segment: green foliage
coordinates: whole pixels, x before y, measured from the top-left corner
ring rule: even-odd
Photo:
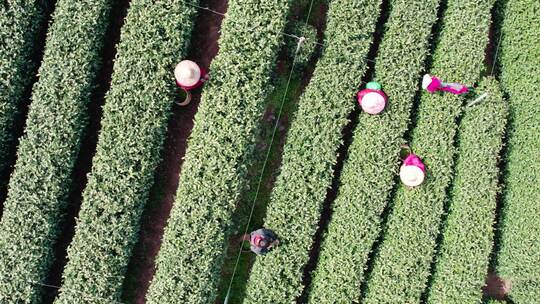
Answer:
[[[460,123],[457,136],[458,148],[454,179],[450,194],[449,214],[444,228],[442,244],[436,262],[432,286],[429,291],[428,303],[480,303],[482,296],[481,288],[485,282],[493,240],[493,226],[497,195],[499,191],[498,182],[499,171],[498,164],[507,115],[507,105],[503,98],[497,81],[488,77],[482,82],[477,90],[478,94],[485,93],[489,94],[481,103],[467,108]]]
[[[53,255],[53,246],[59,234],[59,224],[62,220],[71,181],[71,174],[79,151],[81,136],[87,120],[86,108],[94,85],[99,64],[104,35],[107,27],[111,5],[109,0],[78,1],[58,0],[52,22],[48,34],[43,61],[39,70],[40,78],[33,88],[32,101],[27,119],[25,133],[21,140],[18,151],[18,158],[9,185],[9,190],[0,229],[0,303],[30,303],[39,302],[40,287],[34,283],[44,283]]]
[[[508,152],[506,156],[507,165],[504,180],[506,186],[504,190],[501,230],[501,247],[497,262],[497,271],[502,277],[511,281],[512,285],[510,296],[515,303],[529,303],[540,298],[540,152],[540,109],[539,105],[540,95],[538,89],[540,85],[540,2],[535,0],[513,0],[507,2],[502,27],[502,40],[500,54],[502,68],[501,75],[501,84],[509,97],[510,111],[510,122],[508,138]]]
[[[16,120],[21,119],[19,111],[24,92],[30,87],[38,63],[34,61],[36,42],[38,36],[45,26],[46,12],[54,1],[50,0],[33,1],[27,0],[5,1],[0,6],[0,185],[5,186],[9,178],[7,167],[15,151],[15,140],[13,132],[13,127]]]
[[[63,285],[56,303],[82,303],[89,297],[110,303],[120,300],[123,280],[132,250],[138,236],[139,222],[153,182],[165,136],[167,123],[175,96],[174,67],[185,55],[195,17],[195,8],[187,5],[184,0],[166,1],[132,0],[122,31],[112,78],[112,83],[103,111],[102,127],[87,186],[83,194],[83,201],[73,240],[68,250],[68,263],[63,274]],[[187,3],[196,4],[194,0]]]
[[[210,303],[214,301],[220,277],[220,270],[223,260],[231,217],[239,197],[246,171],[246,159],[253,149],[256,127],[261,118],[270,81],[270,75],[283,39],[282,33],[289,9],[287,0],[271,0],[262,2],[257,0],[231,0],[228,4],[227,16],[223,21],[219,46],[219,53],[211,65],[212,76],[203,93],[183,165],[175,204],[172,209],[159,254],[156,261],[157,270],[147,296],[148,303]]]
[[[425,289],[439,229],[447,189],[452,179],[453,158],[455,151],[453,144],[457,128],[456,119],[460,115],[462,98],[448,93],[429,94],[423,92],[418,109],[417,124],[413,131],[411,146],[414,152],[422,158],[427,168],[427,176],[423,184],[413,189],[408,189],[401,185],[394,198],[383,241],[375,258],[372,274],[367,282],[366,304],[377,303],[418,303],[422,293]],[[444,80],[457,81],[471,85],[475,83],[481,74],[490,23],[490,11],[494,0],[449,0],[443,22],[441,35],[434,56],[432,74],[439,76]]]
[[[296,69],[301,69],[305,67],[308,62],[314,54],[317,44],[317,30],[311,25],[301,22],[297,21],[292,23],[287,27],[288,31],[287,32],[297,36],[306,38],[302,45],[297,54],[296,53],[298,43],[298,39],[288,36],[285,37],[285,39],[290,60],[292,61],[296,54],[296,59],[295,63]]]
[[[244,303],[261,303],[261,298],[266,303],[292,303],[301,294],[303,269],[308,261],[309,252],[317,226],[322,205],[332,180],[333,166],[337,160],[337,150],[341,142],[341,131],[348,122],[347,118],[355,105],[353,98],[366,67],[364,59],[368,53],[379,12],[380,1],[334,0],[331,4],[328,12],[326,36],[327,46],[315,69],[313,76],[299,102],[299,107],[287,136],[282,163],[281,172],[277,179],[264,225],[276,231],[282,242],[279,247],[266,256],[257,258],[247,285],[247,297]]]
[[[252,207],[253,213],[249,224],[248,231],[256,230],[262,226],[267,204],[272,190],[268,185],[272,185],[281,162],[281,152],[284,142],[284,138],[278,139],[282,135],[287,132],[279,127],[272,143],[272,137],[276,121],[272,117],[283,103],[282,115],[280,119],[282,126],[284,121],[290,121],[303,90],[302,79],[293,76],[289,81],[289,73],[279,74],[275,83],[273,91],[267,96],[265,116],[258,131],[256,142],[256,153],[250,154],[250,162],[247,175],[247,184],[241,194],[237,208],[233,214],[232,229],[237,228],[230,233],[237,234],[244,233]],[[252,264],[256,256],[250,251],[248,242],[243,242],[244,250],[240,256],[232,282],[229,298],[229,303],[241,303],[244,297],[246,284]],[[224,260],[218,291],[217,303],[222,303],[227,295],[228,289],[237,260],[240,243],[230,245]],[[261,188],[257,188],[263,166],[265,168],[261,183]],[[266,153],[261,153],[261,149],[267,152],[270,148],[268,160],[266,160]]]
[[[376,62],[376,79],[382,86],[389,99],[388,107],[379,115],[372,115],[361,113],[341,176],[339,193],[332,206],[333,212],[326,236],[321,246],[319,261],[313,278],[310,303],[350,303],[358,300],[368,255],[380,231],[381,214],[385,207],[394,184],[396,171],[398,167],[400,145],[408,124],[414,97],[419,87],[418,81],[429,49],[429,40],[433,25],[437,19],[437,10],[440,0],[432,0],[414,4],[409,1],[399,0],[391,0],[390,4],[391,10],[379,51]]]

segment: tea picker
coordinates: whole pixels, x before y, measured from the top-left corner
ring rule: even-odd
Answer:
[[[250,241],[250,250],[258,255],[263,255],[269,252],[272,248],[276,247],[279,243],[279,241],[276,235],[273,231],[269,229],[262,228],[249,233],[251,234],[246,234],[242,236],[242,241]]]
[[[380,84],[376,82],[370,82],[366,84],[366,88],[362,90],[357,93],[357,99],[359,104],[363,111],[369,114],[373,115],[378,114],[383,111],[387,103],[387,97],[381,88]]]
[[[471,89],[464,85],[459,83],[450,83],[442,82],[438,77],[429,75],[430,74],[424,74],[422,82],[422,88],[426,90],[430,93],[433,93],[438,91],[449,92],[453,94],[458,95],[468,93]]]
[[[414,187],[418,186],[422,184],[425,178],[426,173],[426,169],[424,164],[421,160],[416,154],[412,153],[411,149],[407,146],[402,146],[406,153],[406,156],[400,168],[400,178],[403,184],[409,187]]]
[[[174,72],[175,77],[177,86],[186,92],[186,96],[185,100],[181,102],[176,103],[181,106],[185,106],[189,104],[191,100],[191,95],[190,91],[199,87],[210,78],[209,77],[208,73],[201,67],[194,62],[190,60],[184,60],[176,65]]]
[[[261,228],[248,234],[244,234],[241,239],[241,241],[246,241],[250,243],[250,250],[258,255],[264,255],[279,245],[279,241],[276,234],[272,230],[264,228]],[[223,303],[228,304],[232,288],[233,281],[236,268],[240,259],[240,252],[244,252],[240,246],[240,250],[233,273],[233,275],[229,283],[229,287],[228,289]]]
[[[474,92],[474,89],[459,83],[447,83],[443,82],[437,77],[427,74],[423,76],[422,84],[422,88],[426,90],[430,93],[433,93],[437,91],[441,91],[448,92],[458,95],[465,94],[469,92]],[[475,99],[467,103],[466,106],[470,107],[478,103],[487,97],[489,93],[483,93]]]

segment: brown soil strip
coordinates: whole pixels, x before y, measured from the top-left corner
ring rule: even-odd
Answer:
[[[504,208],[504,196],[505,190],[504,177],[507,173],[508,151],[508,145],[504,144],[499,154],[501,157],[498,165],[500,170],[498,183],[502,188],[497,197],[497,201],[493,226],[494,233],[493,246],[490,258],[489,269],[486,279],[485,285],[482,290],[484,299],[493,298],[499,300],[505,300],[509,303],[513,303],[508,296],[511,288],[511,283],[498,275],[496,270],[497,266],[497,260],[500,250],[502,235],[502,223],[504,216],[503,210]],[[489,37],[490,41],[486,51],[486,66],[488,69],[485,73],[491,73],[493,65],[495,64],[493,72],[495,77],[500,78],[499,70],[497,68],[496,61],[499,59],[495,57],[500,55],[500,49],[498,55],[496,49],[500,42],[500,34],[504,13],[506,9],[507,0],[497,0],[492,11],[492,23],[490,28]],[[503,139],[503,143],[508,143],[510,128],[513,124],[511,115],[508,115],[506,130]],[[504,97],[508,100],[508,95]]]
[[[147,207],[143,213],[139,240],[135,247],[132,258],[129,264],[125,284],[123,299],[129,303],[145,303],[145,296],[155,271],[155,259],[160,249],[162,236],[174,201],[179,182],[179,178],[186,149],[187,140],[193,127],[193,120],[200,101],[201,89],[196,89],[193,93],[192,100],[188,106],[182,107],[175,105],[173,109],[173,113],[168,125],[168,132],[162,156],[162,160],[157,169],[155,177],[155,183],[151,190],[150,199]],[[218,52],[218,45],[219,31],[223,17],[205,10],[199,10],[193,33],[188,59],[192,60],[208,70],[211,62]],[[227,8],[227,0],[208,0],[202,1],[201,6],[210,8],[216,11],[225,12]]]
[[[489,272],[486,279],[485,285],[482,289],[483,294],[488,297],[498,300],[506,300],[511,288],[511,282],[500,277],[493,272]]]
[[[68,199],[68,206],[67,211],[60,229],[62,232],[57,242],[54,247],[55,260],[52,265],[46,283],[53,286],[60,286],[62,273],[67,261],[67,248],[73,238],[75,227],[75,221],[79,211],[82,201],[82,194],[87,182],[87,175],[90,171],[92,166],[92,159],[95,153],[100,127],[100,122],[102,114],[102,107],[104,103],[106,92],[109,90],[113,68],[113,61],[116,55],[116,45],[120,38],[120,30],[123,24],[129,5],[130,0],[119,0],[112,9],[111,16],[111,23],[108,28],[105,37],[105,43],[101,58],[103,62],[96,79],[96,89],[92,94],[88,108],[89,124],[83,137],[79,154],[74,167],[72,175],[72,183]],[[43,303],[52,303],[59,291],[53,288],[47,288],[44,293],[43,298]]]

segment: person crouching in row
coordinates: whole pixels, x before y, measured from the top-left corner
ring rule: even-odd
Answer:
[[[204,84],[209,79],[209,75],[205,69],[201,67],[196,63],[190,60],[183,60],[175,66],[174,74],[176,81],[177,86],[181,88],[186,94],[186,98],[181,102],[175,102],[181,106],[185,106],[189,104],[192,98],[191,91],[198,88]]]
[[[250,250],[258,255],[263,255],[269,252],[274,248],[279,245],[279,241],[276,235],[273,231],[269,229],[262,228],[249,233],[251,234],[246,234],[242,236],[242,241],[246,241],[250,243]]]

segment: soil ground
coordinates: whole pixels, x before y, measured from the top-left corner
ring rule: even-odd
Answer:
[[[168,132],[162,156],[162,161],[159,165],[155,177],[155,183],[152,189],[147,207],[143,214],[139,240],[134,250],[128,269],[126,280],[124,284],[124,302],[129,303],[145,304],[145,296],[151,280],[155,272],[154,260],[160,248],[162,236],[174,201],[186,148],[187,141],[193,127],[193,120],[200,101],[201,87],[193,92],[191,103],[183,108],[174,104],[173,113],[168,125]],[[187,58],[196,62],[207,70],[218,49],[219,30],[223,17],[205,10],[199,10],[192,37],[190,51]],[[202,1],[201,6],[210,8],[219,12],[225,12],[227,7],[227,0],[208,0]]]
[[[489,272],[487,276],[485,285],[482,289],[483,294],[485,297],[489,297],[498,300],[506,300],[511,288],[511,282],[500,277],[494,272]]]

